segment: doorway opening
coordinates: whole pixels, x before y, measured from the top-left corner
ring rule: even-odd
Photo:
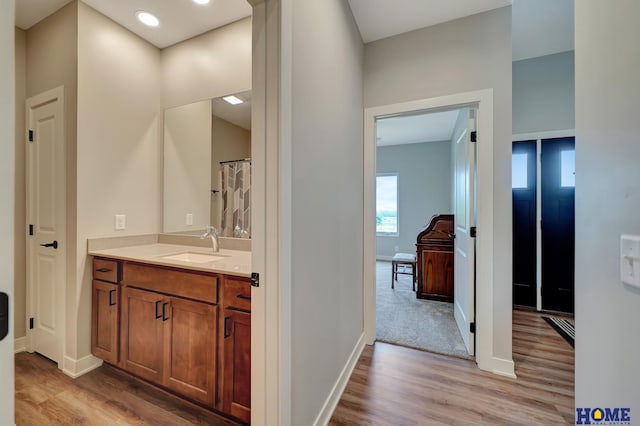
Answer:
[[[467,250],[469,238],[464,239],[467,228],[474,226],[473,167],[475,163],[475,143],[471,141],[471,132],[475,131],[475,108],[455,108],[436,111],[416,111],[376,119],[376,340],[472,360],[476,342],[467,327],[467,319],[473,317],[475,286],[464,282],[473,279],[473,254]],[[459,246],[454,250],[454,236],[459,228]]]
[[[469,202],[465,207],[469,213],[472,205],[478,206],[473,215],[462,216],[467,220],[455,223],[456,245],[453,252],[471,250],[476,256],[475,262],[471,262],[472,256],[467,256],[466,265],[475,264],[475,269],[468,267],[465,281],[469,286],[468,294],[475,294],[475,302],[466,305],[470,315],[463,318],[465,324],[458,327],[462,335],[468,336],[468,342],[475,342],[465,349],[472,349],[479,368],[503,375],[514,377],[513,362],[493,356],[493,181],[493,89],[486,89],[477,91],[369,108],[365,109],[364,180],[364,198],[365,214],[363,231],[364,245],[363,267],[364,291],[365,340],[370,346],[376,341],[376,295],[377,291],[376,274],[376,143],[376,122],[381,119],[419,113],[448,111],[469,108],[476,109],[477,136],[476,153],[465,160],[475,162],[475,173],[469,173],[470,169],[464,166],[468,177],[475,176],[475,183],[467,188],[475,203]],[[470,238],[472,226],[476,226],[479,231],[476,239]],[[465,233],[474,244],[460,244]],[[383,285],[390,286],[391,271]],[[475,275],[475,290],[471,285]]]

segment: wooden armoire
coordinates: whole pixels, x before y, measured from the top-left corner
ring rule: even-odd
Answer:
[[[430,221],[417,236],[417,258],[418,286],[416,294],[416,298],[453,302],[454,252],[454,216],[450,214],[433,215]]]

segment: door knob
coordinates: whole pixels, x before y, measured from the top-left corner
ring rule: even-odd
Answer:
[[[51,247],[55,249],[59,248],[58,247],[58,243],[57,240],[52,241],[54,242],[44,244],[40,244],[40,246],[45,247]]]

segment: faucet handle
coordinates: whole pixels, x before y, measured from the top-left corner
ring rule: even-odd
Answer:
[[[206,228],[208,233],[210,233],[217,236],[219,234],[218,229],[211,225],[208,225]]]

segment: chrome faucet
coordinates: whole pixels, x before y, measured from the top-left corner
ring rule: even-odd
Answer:
[[[203,239],[210,237],[212,241],[212,244],[213,252],[219,252],[219,248],[218,231],[215,227],[209,225],[209,226],[206,227],[206,233],[202,234],[200,238]]]

